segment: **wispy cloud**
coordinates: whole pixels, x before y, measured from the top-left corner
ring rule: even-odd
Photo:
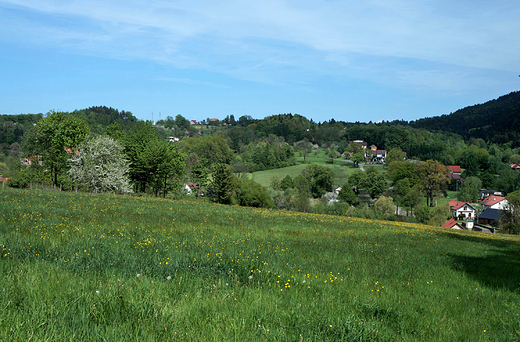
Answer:
[[[402,86],[424,86],[432,89],[449,90],[462,86],[458,80],[476,77],[480,70],[517,71],[520,54],[520,10],[515,1],[475,2],[466,1],[454,2],[445,0],[425,2],[407,0],[348,2],[332,0],[323,2],[278,0],[263,2],[248,0],[204,1],[200,2],[151,0],[146,2],[133,0],[78,1],[46,0],[0,0],[0,9],[4,19],[0,25],[0,34],[3,38],[66,49],[72,49],[77,53],[113,58],[151,60],[181,68],[192,68],[225,74],[237,78],[260,82],[279,82],[289,75],[300,74],[294,82],[300,82],[304,76],[344,74],[386,83],[390,79]],[[453,73],[453,66],[462,67],[464,75]],[[426,68],[418,68],[417,64],[426,64]]]

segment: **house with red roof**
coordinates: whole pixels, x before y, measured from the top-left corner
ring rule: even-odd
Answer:
[[[453,200],[449,202],[451,213],[456,217],[463,217],[466,219],[475,217],[475,208],[470,205],[470,203]]]
[[[450,180],[450,189],[453,190],[458,191],[460,186],[460,183],[465,181],[464,180],[461,176],[461,168],[460,166],[450,165],[451,166],[447,166],[449,172],[448,177]]]
[[[489,208],[501,210],[507,210],[509,206],[508,202],[505,197],[491,195],[493,196],[489,196],[480,202],[480,203],[484,208],[484,210]]]
[[[453,218],[444,223],[442,227],[450,228],[453,229],[457,229],[461,230],[465,228],[457,222],[454,218]]]
[[[510,164],[511,169],[516,171],[520,172],[520,164]]]
[[[457,174],[460,176],[461,174],[461,168],[462,167],[458,166],[451,165],[446,167],[450,170],[451,170],[450,173]]]

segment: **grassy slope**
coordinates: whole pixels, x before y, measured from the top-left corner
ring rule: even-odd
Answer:
[[[0,191],[0,303],[1,341],[52,340],[150,340],[244,341],[249,340],[361,340],[514,341],[520,338],[519,302],[520,265],[517,258],[520,252],[519,238],[449,230],[418,225],[225,206],[191,202],[131,197],[4,189]]]

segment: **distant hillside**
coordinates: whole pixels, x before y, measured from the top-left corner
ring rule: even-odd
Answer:
[[[409,123],[409,125],[415,128],[421,128],[432,131],[446,131],[456,133],[461,135],[467,139],[472,138],[481,138],[487,141],[498,143],[506,143],[511,142],[513,147],[520,147],[520,90],[482,104],[471,106],[458,110],[452,114],[435,117],[420,119]]]

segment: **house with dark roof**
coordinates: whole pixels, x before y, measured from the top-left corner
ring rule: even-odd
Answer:
[[[502,196],[503,198],[503,194],[500,191],[483,189],[479,189],[479,195],[481,200],[482,200],[490,196]]]
[[[487,207],[478,217],[478,223],[480,224],[491,225],[493,221],[498,221],[500,222],[502,218],[505,213],[503,210],[488,208]]]
[[[387,152],[386,150],[373,150],[372,162],[380,163],[384,163],[386,158]]]
[[[470,205],[470,203],[453,200],[449,202],[450,208],[451,211],[454,216],[457,217],[471,218],[475,217],[475,208]]]

